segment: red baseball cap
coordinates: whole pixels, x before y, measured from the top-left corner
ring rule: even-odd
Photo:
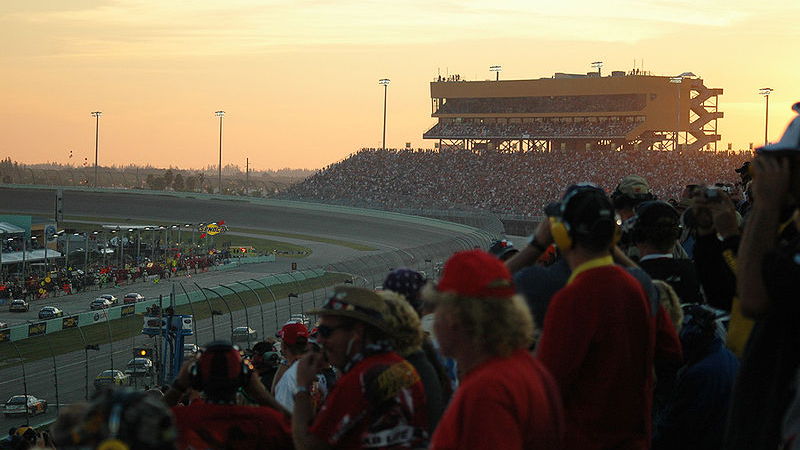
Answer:
[[[293,345],[297,343],[299,338],[304,338],[307,340],[309,337],[309,332],[307,326],[299,322],[295,323],[286,323],[277,334],[286,344]]]
[[[511,275],[508,269],[499,259],[484,251],[475,249],[456,253],[447,261],[444,267],[443,275],[437,286],[438,291],[444,293],[453,293],[460,296],[481,298],[485,297],[494,298],[507,298],[513,296],[515,292]]]

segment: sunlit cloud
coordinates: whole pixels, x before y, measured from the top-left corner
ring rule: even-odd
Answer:
[[[630,43],[674,33],[676,26],[731,27],[759,13],[758,7],[750,2],[716,0],[701,2],[679,1],[532,1],[512,0],[490,4],[484,0],[438,1],[409,0],[397,2],[342,0],[336,1],[248,0],[175,2],[131,0],[84,2],[82,8],[41,11],[15,11],[4,14],[2,22],[23,24],[57,30],[52,38],[56,44],[50,50],[64,56],[97,56],[120,57],[166,55],[205,55],[297,50],[306,47],[359,45],[408,45],[481,38],[534,39]]]

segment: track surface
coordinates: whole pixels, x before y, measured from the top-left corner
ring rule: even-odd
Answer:
[[[130,223],[145,223],[149,220],[182,223],[208,222],[224,220],[232,233],[237,227],[258,230],[296,233],[338,239],[366,244],[379,250],[363,252],[340,246],[299,239],[273,238],[310,247],[313,252],[311,256],[295,260],[280,258],[274,263],[246,265],[234,270],[196,275],[189,279],[171,279],[156,285],[143,283],[104,291],[121,298],[124,293],[137,291],[149,298],[170,292],[172,282],[183,281],[185,285],[197,282],[202,286],[209,286],[288,271],[292,261],[301,269],[324,265],[350,258],[437,243],[458,235],[454,232],[435,227],[373,217],[348,214],[343,212],[269,206],[234,200],[203,200],[167,196],[104,192],[100,193],[64,190],[64,216],[100,217],[136,220]],[[55,385],[60,389],[58,403],[63,405],[83,399],[86,394],[86,354],[82,351],[55,357],[55,361],[43,360],[25,364],[28,394],[47,399],[50,406],[48,414],[29,419],[32,424],[54,419],[56,410]],[[0,188],[0,210],[32,215],[51,216],[54,210],[55,190],[16,188]],[[88,352],[89,396],[93,390],[91,383],[97,373],[112,366],[121,370],[131,357],[131,347],[152,343],[148,337],[138,337],[101,346],[100,352]],[[326,292],[319,290],[289,302],[285,299],[279,301],[276,309],[272,303],[264,306],[265,326],[269,335],[293,313],[320,303]],[[210,318],[197,322],[198,337],[187,340],[201,344],[210,340],[215,333],[217,338],[230,338],[231,316],[218,316],[213,331]],[[23,394],[22,366],[0,369],[0,404],[12,395]],[[55,304],[72,313],[87,309],[89,302],[98,292],[88,292],[78,295],[48,300],[46,304]],[[234,311],[233,326],[243,326],[249,317],[251,327],[257,329],[262,338],[259,307],[246,311]],[[11,315],[6,311],[0,312],[0,317],[11,324],[33,319],[43,303],[37,301],[26,315]],[[0,430],[26,422],[24,418],[0,419]],[[137,380],[139,385],[152,384],[151,380]]]

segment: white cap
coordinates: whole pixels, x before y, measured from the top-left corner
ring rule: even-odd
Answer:
[[[757,153],[765,153],[796,152],[800,152],[800,116],[796,116],[789,125],[780,140],[776,143],[766,145],[757,149]],[[792,109],[800,115],[800,102],[793,104]]]

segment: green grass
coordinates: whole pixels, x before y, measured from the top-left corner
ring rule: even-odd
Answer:
[[[86,344],[100,344],[102,352],[107,353],[108,342],[114,342],[140,335],[142,326],[142,315],[136,315],[88,326],[64,330],[51,334],[25,339],[14,343],[8,342],[0,343],[0,360],[6,363],[0,365],[5,368],[19,365],[19,353],[26,363],[62,354],[84,349]],[[228,306],[232,311],[242,309],[244,304],[251,307],[260,305],[257,298],[250,290],[236,295],[224,289],[215,289],[225,300],[207,291],[209,302],[199,301],[190,305],[182,305],[176,308],[177,314],[193,314],[196,321],[211,317],[211,310],[225,313],[215,318],[217,331],[221,334],[221,338],[229,338],[229,329]],[[329,273],[319,277],[303,281],[274,285],[270,288],[277,299],[286,298],[289,293],[303,293],[340,283],[350,276],[339,273]],[[265,320],[273,321],[272,295],[264,288],[256,289],[255,285],[247,284],[254,288],[260,297],[264,308]],[[260,329],[260,319],[250,317],[250,328]],[[303,306],[306,310],[311,308],[311,300],[303,299]],[[267,336],[267,330],[259,330],[259,336]],[[296,302],[296,311],[300,312],[302,306]]]

